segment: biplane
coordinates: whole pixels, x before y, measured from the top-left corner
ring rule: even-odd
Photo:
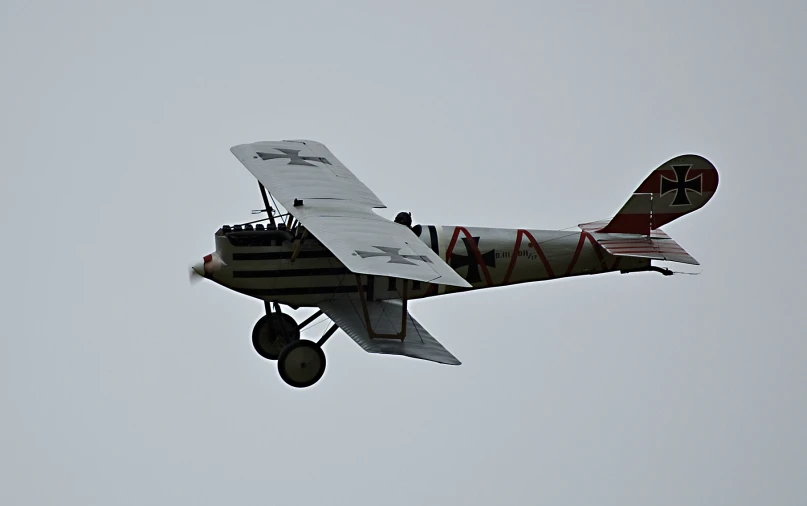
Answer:
[[[254,325],[251,338],[256,352],[265,359],[276,361],[280,377],[291,387],[308,388],[322,378],[327,363],[322,346],[339,328],[367,352],[405,356],[455,366],[461,362],[431,335],[407,310],[410,300],[493,287],[612,272],[629,273],[652,271],[671,276],[674,271],[652,264],[657,261],[699,264],[659,227],[706,205],[718,187],[718,174],[713,164],[693,153],[672,158],[650,173],[612,219],[582,224],[574,231],[466,227],[412,224],[410,213],[399,213],[394,221],[379,216],[374,209],[387,207],[324,144],[308,140],[245,143],[230,150],[258,181],[267,217],[246,224],[221,226],[215,233],[215,250],[191,267],[191,276],[201,276],[229,289],[263,301],[266,313]],[[317,341],[301,338],[301,331],[324,314],[332,323]],[[312,316],[299,323],[280,306],[318,308]]]

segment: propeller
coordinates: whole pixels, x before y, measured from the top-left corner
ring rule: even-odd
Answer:
[[[194,268],[194,266],[190,266],[188,270],[189,270],[189,284],[192,286],[196,285],[200,281],[203,279],[203,276],[198,273]]]

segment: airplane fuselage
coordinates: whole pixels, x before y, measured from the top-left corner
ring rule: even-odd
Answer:
[[[587,232],[417,225],[412,232],[473,286],[469,289],[408,280],[407,297],[413,299],[486,288],[622,270],[641,270],[650,266],[649,259],[616,257],[605,252]],[[246,295],[295,307],[315,306],[337,294],[359,293],[359,283],[368,300],[401,299],[404,287],[402,279],[354,274],[315,239],[309,236],[301,245],[296,257],[292,260],[299,238],[286,231],[274,230],[235,230],[226,226],[215,233],[216,255],[224,262],[221,268],[206,276],[223,286]]]

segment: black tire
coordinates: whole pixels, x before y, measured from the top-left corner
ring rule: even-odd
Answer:
[[[284,382],[295,388],[304,388],[312,386],[323,376],[326,365],[325,355],[321,347],[314,342],[302,339],[293,342],[284,347],[278,358],[278,371]]]
[[[259,355],[269,360],[277,360],[282,349],[290,343],[299,340],[300,336],[300,332],[299,327],[294,319],[290,315],[282,314],[282,320],[279,320],[274,312],[270,319],[269,315],[265,315],[258,320],[255,325],[252,332],[252,338],[253,346]],[[284,329],[280,327],[279,321],[283,321]]]

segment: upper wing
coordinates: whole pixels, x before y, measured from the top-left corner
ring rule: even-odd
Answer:
[[[447,350],[418,323],[410,314],[406,314],[406,335],[403,341],[392,339],[371,339],[368,333],[361,302],[354,297],[344,297],[320,304],[320,309],[367,352],[374,353],[400,355],[451,365],[461,365],[460,361]],[[401,330],[403,306],[399,301],[368,301],[367,304],[371,327],[376,333],[396,333]]]
[[[378,197],[342,164],[323,144],[308,140],[296,140],[294,141],[269,141],[233,146],[231,151],[286,209],[294,212],[293,204],[295,199],[335,199],[361,205],[366,208],[381,208],[385,207]]]
[[[411,231],[376,214],[372,209],[385,207],[378,197],[357,178],[321,143],[306,141],[261,142],[234,146],[230,150],[290,213],[349,269],[356,273],[403,278],[427,282],[465,287],[471,286]]]

